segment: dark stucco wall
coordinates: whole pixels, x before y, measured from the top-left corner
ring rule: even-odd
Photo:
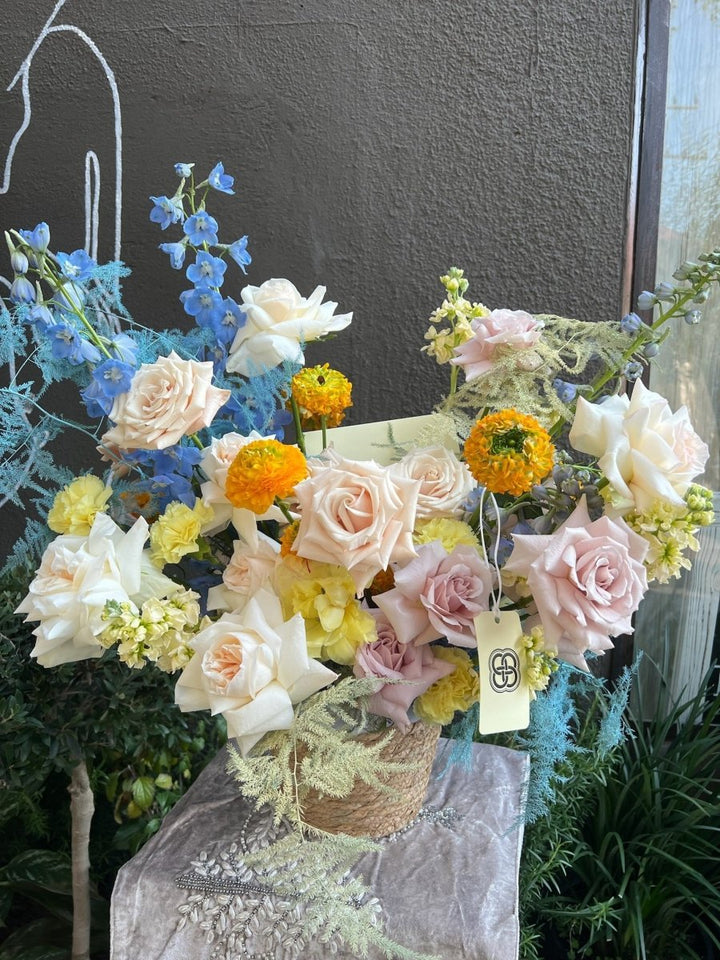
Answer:
[[[112,257],[115,188],[113,101],[103,68],[78,29],[97,46],[116,79],[122,122],[122,257],[134,270],[126,285],[126,303],[138,321],[165,326],[185,323],[176,295],[184,285],[155,246],[163,237],[147,221],[148,195],[173,191],[175,160],[194,161],[206,172],[218,158],[238,180],[239,196],[218,206],[226,235],[250,233],[253,260],[248,283],[285,275],[306,295],[320,282],[355,320],[351,328],[326,347],[310,350],[311,360],[330,359],[355,381],[354,421],[427,412],[445,385],[445,375],[418,352],[431,310],[442,299],[437,277],[451,265],[463,266],[471,282],[470,294],[488,304],[601,319],[618,315],[632,123],[635,14],[632,0],[533,0],[517,4],[491,0],[178,0],[65,0],[52,24],[75,28],[50,32],[36,51],[28,75],[33,117],[15,152],[9,189],[0,196],[0,221],[5,228],[49,221],[57,248],[73,249],[84,244],[84,167],[86,150],[97,152],[101,171],[100,253]],[[53,0],[4,0],[0,95],[0,164],[24,116],[20,85],[4,93],[54,8]]]

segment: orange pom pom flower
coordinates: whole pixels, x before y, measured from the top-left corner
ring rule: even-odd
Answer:
[[[298,406],[303,425],[316,426],[323,416],[328,427],[338,426],[344,418],[344,411],[352,405],[351,396],[352,386],[349,380],[340,372],[330,368],[327,363],[319,366],[304,368],[292,377],[292,394]]]
[[[285,498],[292,493],[296,484],[308,476],[307,460],[297,447],[287,445],[273,439],[262,439],[249,443],[241,448],[228,469],[225,490],[226,497],[235,507],[248,509],[259,515],[265,513],[277,498]]]
[[[546,477],[553,467],[554,448],[549,435],[534,418],[511,409],[506,409],[478,420],[468,436],[464,449],[464,458],[476,480],[493,493],[505,493],[517,496],[529,491],[532,487]]]

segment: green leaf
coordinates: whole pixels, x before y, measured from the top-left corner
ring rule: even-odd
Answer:
[[[132,794],[135,804],[143,811],[148,809],[152,804],[155,794],[155,783],[151,777],[139,777],[134,782],[132,786]]]
[[[42,850],[27,850],[17,856],[0,869],[0,884],[4,886],[15,886],[21,884],[33,885],[49,891],[66,894],[72,894],[71,864],[68,857],[57,852]]]
[[[34,921],[9,936],[0,947],[0,960],[70,960],[71,931],[67,925],[53,918],[44,918]]]

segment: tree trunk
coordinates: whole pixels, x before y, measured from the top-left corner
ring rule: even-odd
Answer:
[[[71,827],[73,914],[72,960],[89,960],[91,916],[90,910],[89,851],[90,827],[94,811],[94,799],[85,762],[81,762],[73,768],[69,790],[71,797]]]

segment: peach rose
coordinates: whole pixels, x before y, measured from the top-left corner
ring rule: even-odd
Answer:
[[[168,357],[161,357],[153,364],[142,364],[133,377],[129,391],[116,397],[109,416],[115,425],[102,438],[103,445],[114,445],[125,450],[141,449],[162,450],[176,443],[185,435],[189,435],[210,424],[218,411],[230,397],[230,391],[217,388],[212,385],[213,363],[181,359],[173,350]]]
[[[643,563],[649,544],[621,520],[613,521],[607,515],[591,522],[584,497],[565,523],[550,535],[513,535],[515,546],[503,572],[526,578],[544,630],[546,646],[557,648],[560,657],[587,670],[583,654],[588,649],[598,654],[613,647],[610,637],[633,632],[632,617],[647,589],[646,571]]]
[[[542,323],[526,311],[513,311],[505,309],[491,311],[488,316],[476,318],[472,321],[473,337],[455,349],[455,356],[450,362],[463,368],[466,380],[470,381],[486,373],[491,369],[495,352],[499,347],[511,351],[526,351],[533,347],[541,336]]]
[[[641,381],[636,381],[631,399],[626,396],[612,396],[597,405],[579,398],[574,422],[569,434],[569,441],[575,449],[599,458],[598,465],[607,478],[616,496],[613,503],[621,514],[634,509],[641,513],[650,508],[656,500],[665,500],[677,506],[684,506],[683,496],[692,480],[702,472],[709,455],[708,447],[693,430],[686,407],[682,406],[674,414],[662,396],[647,389]]]
[[[308,657],[304,621],[299,614],[284,622],[279,599],[271,592],[262,588],[241,611],[226,613],[198,633],[190,643],[196,653],[182,672],[175,689],[175,701],[183,712],[210,709],[213,715],[221,712],[227,720],[228,737],[236,738],[243,757],[269,731],[289,728],[294,718],[294,706],[334,680],[337,675],[322,664]]]
[[[294,488],[302,519],[292,548],[300,557],[343,566],[349,571],[360,593],[379,571],[386,569],[392,560],[408,560],[415,555],[412,538],[420,480],[392,476],[388,468],[371,461],[345,460],[330,450],[323,461],[310,462],[311,475]]]

